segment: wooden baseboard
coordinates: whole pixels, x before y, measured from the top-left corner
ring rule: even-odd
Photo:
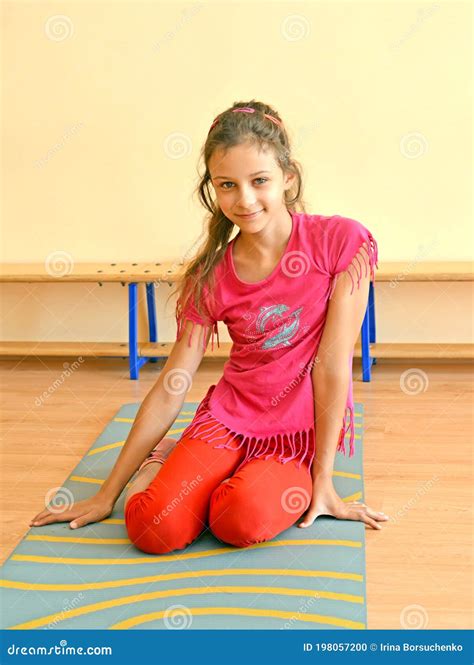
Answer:
[[[376,358],[415,359],[461,359],[466,360],[474,358],[474,344],[463,343],[376,343],[370,345],[371,355]],[[354,358],[361,357],[361,349],[360,344],[357,344],[354,353]]]
[[[119,342],[5,342],[0,342],[0,356],[8,357],[17,356],[48,356],[101,357],[129,357],[128,344]],[[372,357],[379,359],[389,358],[402,359],[454,359],[469,360],[474,358],[474,344],[446,343],[376,343],[370,345]],[[173,343],[154,343],[147,342],[139,344],[139,355],[149,357],[161,357],[166,358],[170,355]],[[213,351],[208,346],[204,358],[228,359],[232,342],[221,342],[219,349],[215,346]],[[361,345],[357,343],[354,352],[354,358],[361,358]]]

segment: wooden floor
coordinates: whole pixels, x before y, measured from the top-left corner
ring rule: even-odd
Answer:
[[[360,365],[354,365],[354,397],[365,404],[365,453],[364,457],[366,504],[391,516],[381,531],[366,530],[367,550],[368,628],[393,629],[414,626],[437,629],[472,628],[472,417],[473,403],[471,366],[453,363],[439,364],[379,360],[373,371],[372,383],[360,381]],[[150,363],[142,368],[139,381],[129,381],[127,361],[118,359],[88,359],[66,379],[62,373],[74,362],[73,358],[33,358],[1,359],[2,394],[2,527],[1,558],[3,562],[27,532],[29,519],[42,509],[47,491],[62,484],[122,404],[141,401],[157,378],[160,365]],[[222,374],[222,360],[204,360],[187,397],[188,401],[200,401],[211,383],[215,383]]]

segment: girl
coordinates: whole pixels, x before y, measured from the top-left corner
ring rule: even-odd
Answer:
[[[336,450],[345,453],[344,436],[350,431],[350,456],[354,451],[352,372],[353,349],[362,323],[377,260],[377,244],[370,232],[359,222],[345,217],[306,214],[303,199],[300,165],[292,158],[287,132],[277,111],[255,100],[236,103],[214,119],[202,152],[205,170],[198,188],[200,200],[209,212],[206,243],[185,271],[176,306],[177,339],[159,378],[143,402],[115,466],[97,494],[60,514],[43,511],[32,520],[35,526],[70,520],[72,529],[107,517],[128,481],[140,467],[125,499],[125,521],[130,540],[147,553],[166,553],[185,548],[208,526],[219,541],[241,547],[272,539],[307,513],[298,526],[307,528],[322,513],[342,519],[361,520],[377,530],[388,517],[359,502],[345,503],[337,494],[331,480]],[[217,321],[225,321],[234,345],[219,382],[210,386],[196,413],[178,442],[164,436],[176,419],[208,343],[217,333]],[[230,240],[235,224],[240,231]]]

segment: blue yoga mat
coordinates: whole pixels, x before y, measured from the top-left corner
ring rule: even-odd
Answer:
[[[312,629],[365,629],[367,625],[365,578],[365,528],[363,523],[321,516],[307,529],[292,526],[272,540],[243,548],[223,545],[207,528],[188,548],[173,554],[150,555],[137,549],[127,537],[123,513],[125,487],[109,518],[73,531],[67,522],[31,528],[2,567],[2,628],[15,629]],[[127,436],[140,405],[132,402],[121,408],[57,492],[55,503],[62,497],[67,502],[78,501],[93,495],[109,473]],[[345,501],[364,500],[362,452],[363,436],[363,405],[355,403],[355,454],[352,458],[337,454],[333,482],[339,494]],[[168,434],[178,439],[195,414],[198,404],[186,402]]]

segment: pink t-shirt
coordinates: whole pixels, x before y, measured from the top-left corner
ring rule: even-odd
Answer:
[[[333,216],[314,215],[289,211],[292,218],[292,229],[286,249],[279,263],[268,277],[256,283],[245,282],[237,276],[233,260],[233,244],[240,233],[229,242],[224,255],[215,268],[215,287],[211,298],[204,289],[205,306],[213,319],[203,319],[191,303],[177,318],[177,340],[183,336],[185,319],[212,329],[212,350],[215,332],[219,346],[217,321],[226,323],[233,345],[219,382],[210,386],[192,421],[183,433],[216,443],[215,447],[239,448],[246,444],[246,455],[239,467],[253,458],[275,456],[282,464],[294,459],[311,467],[315,451],[315,412],[311,372],[324,327],[328,307],[338,274],[345,271],[352,262],[358,276],[357,287],[363,270],[374,280],[378,257],[377,243],[370,232],[358,221],[337,215]],[[344,439],[346,432],[350,430],[350,456],[354,451],[354,425],[351,354],[348,365],[351,378],[337,450],[345,453]],[[218,442],[224,438],[212,434],[223,425],[235,436],[225,444]],[[365,242],[369,256],[365,265],[355,256]],[[352,293],[355,286],[351,267]]]

